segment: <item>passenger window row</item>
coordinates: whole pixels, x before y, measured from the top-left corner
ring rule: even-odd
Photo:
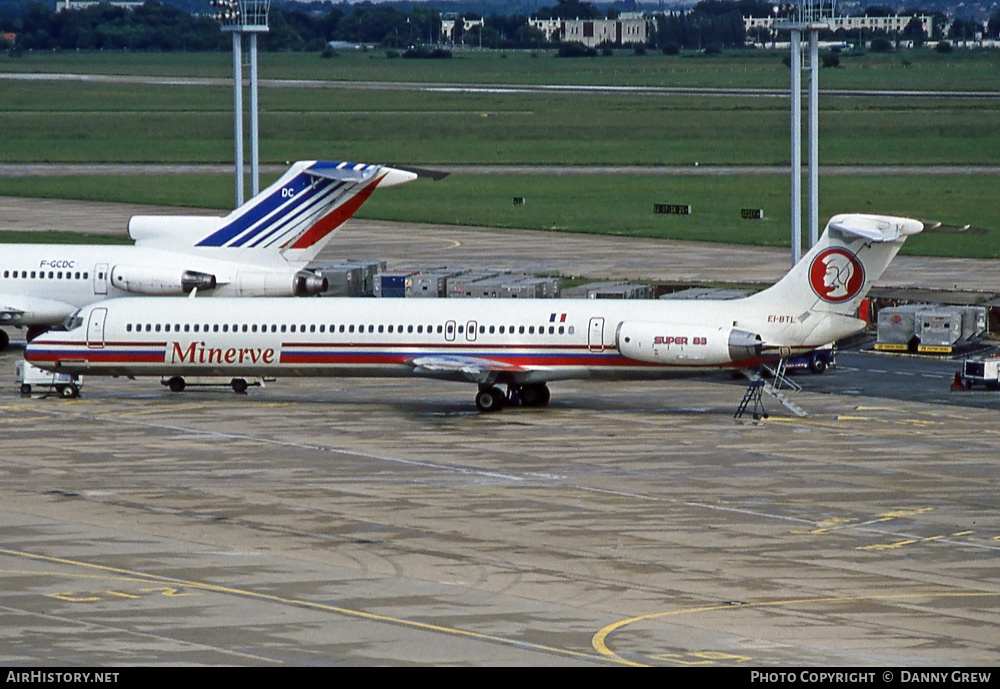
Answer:
[[[417,334],[452,333],[466,334],[466,326],[449,322],[447,325],[427,325],[343,324],[318,325],[276,324],[198,324],[127,323],[126,332],[198,332],[289,333],[343,333],[347,334],[362,333]],[[559,325],[537,326],[510,326],[478,325],[478,334],[503,334],[554,335],[574,334],[576,329],[572,326]]]
[[[31,271],[3,270],[3,279],[78,279],[89,280],[89,273],[77,271],[75,272],[65,271]]]

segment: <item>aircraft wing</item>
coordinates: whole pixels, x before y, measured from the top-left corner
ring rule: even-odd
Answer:
[[[491,359],[461,356],[445,356],[436,356],[418,357],[409,361],[414,367],[414,373],[422,376],[455,380],[465,380],[478,383],[486,383],[494,379],[497,373],[524,371],[522,367]]]
[[[0,325],[54,325],[59,323],[78,308],[70,303],[55,300],[29,297],[22,295],[0,294]]]

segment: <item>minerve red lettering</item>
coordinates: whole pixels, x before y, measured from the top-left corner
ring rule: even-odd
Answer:
[[[196,344],[193,342],[188,346],[187,350],[182,350],[180,343],[174,341],[172,360],[173,363],[185,363],[189,361],[194,362]]]
[[[224,350],[220,348],[206,348],[204,342],[192,342],[184,348],[179,342],[173,342],[171,363],[224,363],[228,364],[249,362],[254,363],[260,361],[266,364],[271,364],[275,362],[275,350],[271,348],[264,349],[254,348],[231,348]]]

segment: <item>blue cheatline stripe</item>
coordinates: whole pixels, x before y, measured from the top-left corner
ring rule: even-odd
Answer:
[[[319,177],[314,183],[314,178],[308,174],[308,170],[321,167],[337,167],[333,163],[324,166],[314,165],[299,173],[268,196],[261,200],[230,223],[198,242],[197,246],[208,246],[223,247],[243,233],[248,233],[229,246],[243,246],[254,239],[257,235],[270,229],[271,223],[265,223],[250,231],[255,224],[259,223],[280,208],[283,212],[270,220],[283,220],[289,211],[309,203],[317,195],[324,191],[330,184],[343,183]],[[282,195],[287,189],[292,189],[295,193],[290,199]]]
[[[253,248],[272,246],[277,243],[284,244],[293,240],[299,233],[309,228],[302,226],[302,221],[316,213],[317,209],[322,209],[332,210],[351,189],[347,189],[338,194],[347,183],[324,180],[317,183],[315,197],[310,199],[308,204],[304,204],[290,213],[280,217],[278,223],[268,232],[262,233],[256,233],[256,238],[248,245]],[[245,245],[246,241],[241,241],[239,245]]]
[[[324,203],[323,198],[329,191],[331,185],[340,185],[344,183],[318,179],[312,181],[309,190],[297,194],[288,206],[280,208],[257,227],[252,229],[228,245],[232,247],[256,246],[277,233],[279,239],[289,234],[294,235],[303,228],[295,226],[319,204]],[[269,243],[275,243],[273,238]]]
[[[223,246],[234,247],[244,247],[260,234],[268,231],[276,224],[280,225],[287,219],[287,214],[310,202],[327,185],[318,183],[314,184],[311,179],[303,175],[301,181],[298,177],[293,180],[293,190],[291,197],[280,198],[283,192],[292,185],[284,185],[272,198],[267,200],[232,223],[229,227],[235,228],[239,227],[240,231],[231,239],[223,243]]]
[[[352,188],[359,183],[312,176],[308,172],[329,169],[349,169],[363,172],[368,169],[376,166],[358,163],[318,161],[297,175],[288,183],[229,225],[219,230],[198,245],[242,247],[253,241],[252,247],[262,243],[256,240],[262,233],[270,236],[280,229],[288,227],[288,221],[278,228],[272,228],[271,224],[277,218],[279,222],[292,218],[291,214],[305,212],[295,210],[315,203],[314,198],[323,193],[331,184],[336,188],[345,187]],[[294,185],[295,195],[288,203],[284,202],[281,195],[282,191]],[[278,210],[282,211],[268,222],[261,222]],[[304,187],[309,187],[308,193],[299,193]],[[252,227],[259,222],[263,223],[258,228]],[[273,239],[270,244],[276,243]]]
[[[255,205],[231,222],[199,242],[196,246],[208,246],[221,247],[278,208],[289,202],[298,202],[301,191],[307,188],[310,180],[305,174],[300,173]],[[291,200],[283,196],[283,192],[290,187],[296,192]]]

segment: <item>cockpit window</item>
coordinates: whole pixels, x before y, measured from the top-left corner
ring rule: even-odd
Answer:
[[[83,326],[84,321],[81,315],[81,310],[78,309],[64,319],[58,328],[52,328],[57,330],[71,331]]]

